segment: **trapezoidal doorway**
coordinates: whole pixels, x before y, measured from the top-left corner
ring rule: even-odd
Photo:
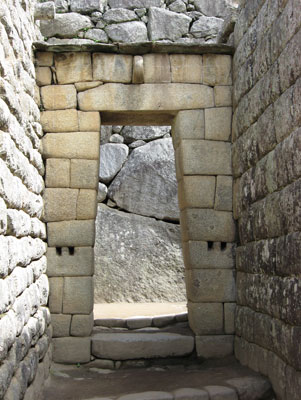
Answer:
[[[41,89],[41,100],[45,110],[42,114],[42,122],[45,133],[43,140],[43,149],[46,162],[45,217],[48,224],[48,274],[50,282],[50,296],[49,303],[54,329],[54,362],[89,362],[91,357],[91,334],[93,326],[93,250],[95,238],[95,225],[101,124],[128,125],[172,125],[172,138],[175,151],[183,251],[185,264],[189,322],[194,334],[198,357],[222,357],[233,352],[234,315],[235,301],[234,258],[235,227],[232,216],[232,186],[230,133],[231,129],[231,57],[226,55],[149,54],[142,56],[96,53],[61,53],[49,58],[55,67],[58,84],[45,84]]]

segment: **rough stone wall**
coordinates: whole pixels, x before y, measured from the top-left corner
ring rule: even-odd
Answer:
[[[161,40],[182,43],[208,43],[215,42],[217,34],[220,30],[227,15],[235,11],[240,0],[133,0],[54,0],[58,14],[54,21],[42,21],[41,26],[42,34],[49,43],[96,43],[160,41]]]
[[[48,375],[50,363],[50,341],[51,337],[50,314],[46,306],[48,298],[48,280],[46,274],[45,240],[46,236],[45,224],[41,221],[43,206],[42,198],[44,166],[39,150],[42,131],[39,121],[40,112],[35,102],[35,72],[32,56],[32,42],[37,39],[36,27],[33,19],[34,1],[26,0],[21,1],[1,0],[0,9],[0,222],[0,399],[33,399],[40,398],[43,383]]]
[[[300,161],[301,143],[301,95],[300,63],[301,51],[301,9],[299,0],[260,0],[244,2],[234,32],[236,51],[234,58],[233,170],[235,178],[234,201],[234,212],[239,224],[240,245],[237,250],[237,301],[235,354],[240,361],[270,378],[279,399],[296,400],[300,398],[301,384],[301,332],[300,231],[301,165]]]

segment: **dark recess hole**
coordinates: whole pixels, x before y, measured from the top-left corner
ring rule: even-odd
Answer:
[[[59,256],[63,255],[62,254],[62,248],[60,247],[56,247],[56,254]]]
[[[208,247],[208,251],[209,250],[213,249],[213,241],[208,241],[207,243]]]
[[[74,247],[68,247],[69,253],[69,255],[74,255]]]
[[[226,242],[221,242],[221,251],[222,251],[226,250],[227,244]]]

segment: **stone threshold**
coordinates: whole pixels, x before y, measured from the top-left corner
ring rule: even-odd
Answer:
[[[186,54],[219,54],[234,55],[234,47],[224,44],[193,44],[153,42],[124,43],[104,44],[100,43],[78,44],[67,43],[61,44],[49,44],[43,41],[33,43],[34,50],[60,53],[58,52],[97,52],[139,55],[150,53]]]
[[[135,369],[119,369],[115,370],[105,369],[95,363],[83,366],[75,366],[54,364],[51,369],[51,377],[44,393],[44,400],[55,400],[59,398],[67,400],[194,400],[275,400],[275,396],[268,380],[259,374],[241,365],[233,359],[213,360],[207,362],[205,366],[193,366],[175,365]]]

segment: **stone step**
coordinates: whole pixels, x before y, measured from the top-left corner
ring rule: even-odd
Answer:
[[[123,332],[108,332],[94,333],[92,337],[92,353],[95,358],[106,359],[117,361],[140,359],[148,359],[174,357],[178,357],[190,355],[194,351],[195,341],[193,336],[188,334],[182,334],[170,332],[136,332],[125,331]]]
[[[112,328],[116,328],[117,327],[122,328],[135,329],[149,327],[163,327],[175,323],[188,321],[188,316],[187,312],[183,312],[176,314],[169,314],[157,316],[137,316],[125,318],[99,318],[94,320],[94,325]]]

